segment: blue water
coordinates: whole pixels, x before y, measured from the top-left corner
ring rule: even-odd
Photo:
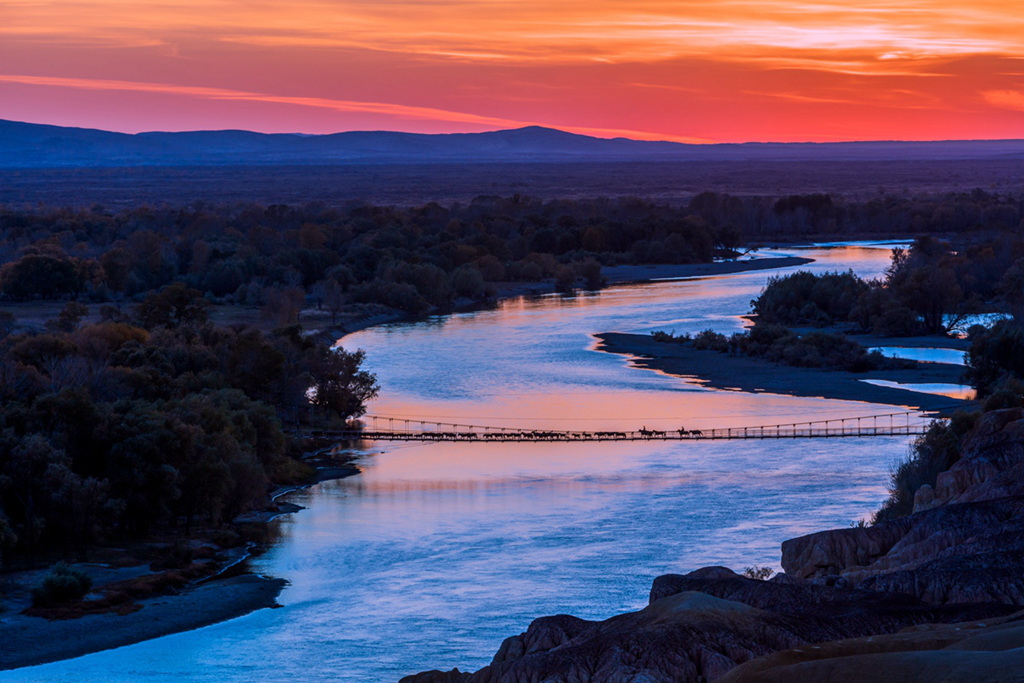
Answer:
[[[564,612],[595,620],[643,606],[653,577],[712,564],[777,566],[781,541],[806,532],[847,524],[870,513],[883,500],[890,464],[907,452],[907,438],[861,440],[598,444],[373,444],[361,455],[362,475],[295,493],[290,499],[308,509],[279,519],[280,540],[252,565],[257,571],[292,581],[279,598],[283,607],[182,634],[63,662],[0,674],[0,681],[395,681],[403,675],[430,668],[475,669],[487,663],[505,637],[520,632],[537,616]],[[370,410],[375,414],[476,424],[690,428],[755,424],[890,412],[889,406],[712,390],[632,366],[628,358],[596,351],[592,334],[605,331],[737,331],[750,303],[772,272],[607,289],[596,295],[515,300],[497,309],[367,330],[342,340],[345,347],[366,349],[368,367],[379,375],[383,392]],[[866,278],[880,275],[888,263],[888,247],[843,247],[800,251],[817,259],[807,270],[853,269]]]
[[[965,351],[951,348],[919,347],[875,347],[868,351],[878,351],[888,357],[924,362],[941,363],[965,366]]]

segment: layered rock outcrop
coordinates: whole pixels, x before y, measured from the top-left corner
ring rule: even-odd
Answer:
[[[916,683],[932,680],[948,683],[1005,683],[1024,680],[1024,611],[1010,616],[970,623],[921,625],[895,634],[853,639],[782,651],[751,661],[732,670],[720,679],[720,683],[778,683],[824,681],[831,683],[863,683],[867,681],[884,681],[888,683]]]
[[[1020,409],[989,412],[981,420],[964,446],[961,458],[951,469],[939,475],[934,489],[917,493],[915,514],[871,527],[825,531],[786,541],[782,547],[782,565],[787,575],[817,583],[842,585],[869,590],[908,593],[930,603],[968,603],[992,601],[1013,605],[1024,605],[1024,416]]]
[[[652,587],[650,604],[645,609],[596,623],[564,615],[536,619],[525,633],[506,639],[491,664],[474,673],[432,671],[405,678],[401,683],[685,683],[717,680],[738,665],[774,652],[839,639],[888,633],[919,624],[1004,616],[1014,609],[1000,605],[954,605],[937,608],[905,595],[890,595],[809,584],[802,585],[747,579],[721,567],[703,569],[689,574],[658,577]]]

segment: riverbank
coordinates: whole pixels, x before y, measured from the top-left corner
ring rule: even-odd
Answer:
[[[941,363],[917,363],[915,368],[879,370],[862,373],[787,366],[756,358],[726,354],[708,350],[696,350],[691,345],[657,342],[648,335],[617,333],[596,334],[599,350],[628,356],[636,366],[695,381],[709,388],[750,392],[762,392],[803,397],[838,399],[896,406],[922,410],[943,410],[967,401],[944,396],[869,384],[863,380],[869,379],[906,384],[959,384],[962,367]],[[871,340],[874,345],[882,345],[884,338],[875,337]],[[890,345],[901,345],[901,340],[889,339]]]
[[[685,264],[681,265],[663,264],[626,265],[602,268],[602,273],[608,285],[619,284],[636,284],[656,281],[703,277],[711,277],[752,271],[795,267],[811,263],[814,258],[792,257],[772,257],[740,261],[724,261],[709,263]]]
[[[31,591],[47,573],[46,569],[30,570],[0,575],[3,599],[0,605],[0,671],[64,660],[200,628],[246,615],[261,609],[278,607],[277,598],[288,582],[284,579],[261,576],[245,572],[244,563],[250,554],[250,548],[238,547],[233,549],[217,548],[218,570],[197,570],[203,577],[190,581],[183,588],[156,589],[157,595],[140,599],[127,598],[140,582],[158,585],[178,583],[179,571],[153,569],[146,563],[121,566],[132,561],[126,551],[110,563],[82,563],[74,565],[88,574],[93,583],[91,594],[78,607],[80,616],[57,613],[45,615],[25,613],[32,605]],[[338,462],[328,456],[316,454],[308,461],[316,467],[315,480],[303,486],[282,487],[270,494],[271,504],[266,508],[244,514],[234,520],[234,527],[254,526],[264,529],[278,516],[301,511],[303,507],[278,499],[288,493],[320,483],[359,474],[360,470],[349,461]],[[90,613],[90,603],[109,602],[110,607],[99,613]],[[118,556],[118,550],[112,549],[105,554]]]
[[[760,258],[743,261],[722,261],[710,263],[675,264],[646,264],[603,267],[602,274],[607,286],[651,283],[657,281],[715,277],[745,272],[796,267],[810,263],[815,259],[789,256]],[[304,310],[301,321],[308,332],[336,340],[359,331],[387,323],[417,320],[416,316],[378,305],[358,305],[364,308],[342,313],[339,320],[326,321],[331,317],[327,311]],[[451,312],[468,312],[496,305],[504,301],[523,296],[541,296],[556,293],[555,281],[551,278],[535,282],[495,282],[495,296],[481,300],[464,299],[456,302]],[[322,327],[314,326],[317,320],[325,321]]]
[[[31,666],[80,656],[194,629],[242,616],[259,609],[275,606],[277,597],[287,582],[253,575],[243,575],[201,584],[174,594],[139,601],[137,610],[127,614],[110,613],[90,615],[75,619],[52,621],[6,610],[0,614],[0,670]]]

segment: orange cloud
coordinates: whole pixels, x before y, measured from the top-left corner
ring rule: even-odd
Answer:
[[[197,39],[230,41],[270,47],[355,48],[450,56],[458,58],[541,61],[668,59],[680,56],[749,49],[862,50],[883,58],[892,55],[945,55],[987,52],[1021,55],[1024,44],[1024,16],[1015,2],[984,0],[965,5],[947,0],[916,0],[895,5],[888,0],[797,2],[778,0],[747,0],[716,2],[645,0],[565,0],[555,3],[536,0],[436,0],[424,2],[304,1],[276,4],[231,0],[174,0],[157,4],[125,0],[22,0],[5,3],[7,16],[0,34],[33,35],[45,40],[135,44],[141,38],[168,42]]]
[[[976,0],[966,5],[948,0],[799,0],[558,0],[297,0],[287,3],[245,0],[4,0],[0,7],[0,63],[9,74],[6,93],[0,91],[0,115],[64,121],[89,92],[96,122],[105,120],[98,93],[118,93],[118,106],[109,105],[108,127],[142,129],[147,119],[131,111],[146,97],[167,97],[207,127],[226,126],[244,104],[247,117],[264,128],[322,131],[353,124],[420,130],[461,130],[539,124],[601,135],[699,140],[894,138],[1021,136],[1021,64],[1024,60],[1024,15],[1017,0]],[[225,104],[218,110],[194,107],[197,102]],[[264,107],[268,123],[259,124],[258,107]]]
[[[982,93],[985,100],[994,106],[1007,109],[1020,111],[1024,112],[1024,91],[1012,90],[995,90]]]

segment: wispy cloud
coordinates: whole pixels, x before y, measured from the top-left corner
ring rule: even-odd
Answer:
[[[524,122],[433,108],[386,103],[331,99],[327,98],[286,96],[229,89],[182,85],[114,80],[0,74],[0,82],[90,90],[121,91],[174,95],[224,101],[247,101],[321,108],[344,112],[361,112],[374,113],[403,118],[448,121],[488,126],[503,127],[529,125]]]
[[[525,121],[436,108],[389,103],[347,100],[315,97],[287,96],[230,89],[183,85],[115,80],[0,74],[0,83],[7,83],[101,91],[115,91],[169,95],[224,101],[241,101],[309,107],[344,112],[373,113],[400,119],[452,122],[497,129],[513,128],[540,124],[534,121]],[[711,139],[674,136],[647,131],[608,127],[591,127],[567,125],[560,128],[571,132],[598,137],[627,137],[635,139],[670,140],[694,143],[711,143]]]
[[[973,53],[1024,54],[1024,16],[1016,1],[982,0],[967,5],[949,0],[791,2],[784,0],[749,0],[720,2],[647,0],[565,0],[561,1],[443,0],[401,2],[345,0],[278,3],[231,0],[169,0],[158,4],[121,0],[39,0],[35,2],[8,2],[0,35],[34,36],[42,40],[137,42],[141,35],[150,40],[219,40],[271,47],[350,48],[392,51],[475,60],[552,61],[598,60],[611,61],[666,59],[733,49],[859,50],[878,55],[954,55]]]
[[[1024,91],[1016,90],[993,90],[983,92],[982,96],[991,105],[1005,109],[1024,111]]]

